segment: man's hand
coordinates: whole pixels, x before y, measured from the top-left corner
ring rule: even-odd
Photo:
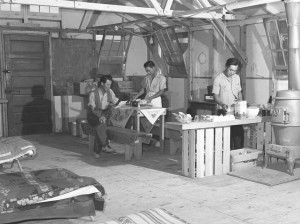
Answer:
[[[224,104],[223,103],[222,108],[223,110],[228,111],[228,105]]]
[[[149,98],[145,98],[145,99],[147,103],[151,103],[151,99],[152,100],[149,96]]]
[[[106,118],[104,117],[100,117],[99,120],[100,123],[105,123],[106,122]]]

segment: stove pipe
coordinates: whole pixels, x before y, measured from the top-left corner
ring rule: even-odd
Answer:
[[[289,52],[288,73],[288,88],[291,90],[300,90],[300,0],[286,0],[285,3],[285,7],[288,26],[288,48]]]

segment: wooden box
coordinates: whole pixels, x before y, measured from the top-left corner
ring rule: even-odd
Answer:
[[[235,171],[240,170],[242,169],[256,166],[259,155],[262,154],[262,151],[250,148],[242,148],[244,149],[234,150],[230,151],[231,165],[231,171]]]
[[[120,90],[120,92],[125,93],[135,92],[134,91],[134,85],[133,81],[118,81],[118,86]]]
[[[97,88],[97,84],[98,84],[97,82],[89,81],[85,81],[83,82],[75,82],[74,85],[74,94],[77,95],[89,95],[89,94],[92,90]]]

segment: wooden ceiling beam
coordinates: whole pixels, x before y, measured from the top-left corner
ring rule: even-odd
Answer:
[[[4,3],[9,3],[27,5],[39,5],[57,7],[62,8],[75,9],[95,11],[111,12],[118,13],[138,14],[145,15],[160,16],[154,8],[139,7],[119,5],[105,4],[98,3],[82,2],[70,0],[57,0],[53,1],[49,0],[42,0],[44,1],[38,0],[0,0]],[[176,17],[184,17],[204,19],[217,19],[222,17],[222,14],[214,12],[208,13],[205,12],[203,13],[200,12],[195,15],[191,14],[187,12],[169,10],[169,11],[164,12],[163,16],[173,17],[171,16],[175,15]],[[182,13],[182,16],[177,16],[181,13]]]
[[[88,29],[105,29],[111,27],[115,27],[115,26],[119,27],[120,26],[125,27],[131,25],[135,25],[141,23],[150,22],[148,21],[153,21],[153,20],[161,18],[162,17],[151,17],[147,18],[144,18],[131,21],[118,23],[106,25],[98,26],[88,27]]]
[[[88,27],[91,21],[97,19],[100,15],[100,13],[96,14],[94,14],[94,11],[91,11],[87,10],[85,11],[79,26],[79,29],[84,30]],[[98,3],[101,1],[99,0],[88,0],[91,2]]]
[[[170,10],[173,3],[173,0],[167,0],[166,4],[164,8],[164,14],[165,12]]]
[[[245,0],[243,1],[235,2],[222,5],[220,5],[208,7],[197,9],[192,10],[183,12],[174,12],[173,11],[172,16],[177,17],[181,17],[188,16],[192,17],[192,16],[197,14],[198,13],[209,12],[213,12],[224,9],[228,11],[231,11],[237,9],[245,8],[253,6],[261,5],[270,3],[279,2],[283,0]]]
[[[164,15],[163,9],[162,8],[158,2],[156,1],[158,0],[143,0],[146,1],[149,5],[151,2],[151,4],[155,9],[159,15]]]

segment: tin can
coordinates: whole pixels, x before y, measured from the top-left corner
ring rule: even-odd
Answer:
[[[238,101],[235,105],[235,113],[234,111],[235,118],[240,119],[246,118],[247,105],[247,101]]]

